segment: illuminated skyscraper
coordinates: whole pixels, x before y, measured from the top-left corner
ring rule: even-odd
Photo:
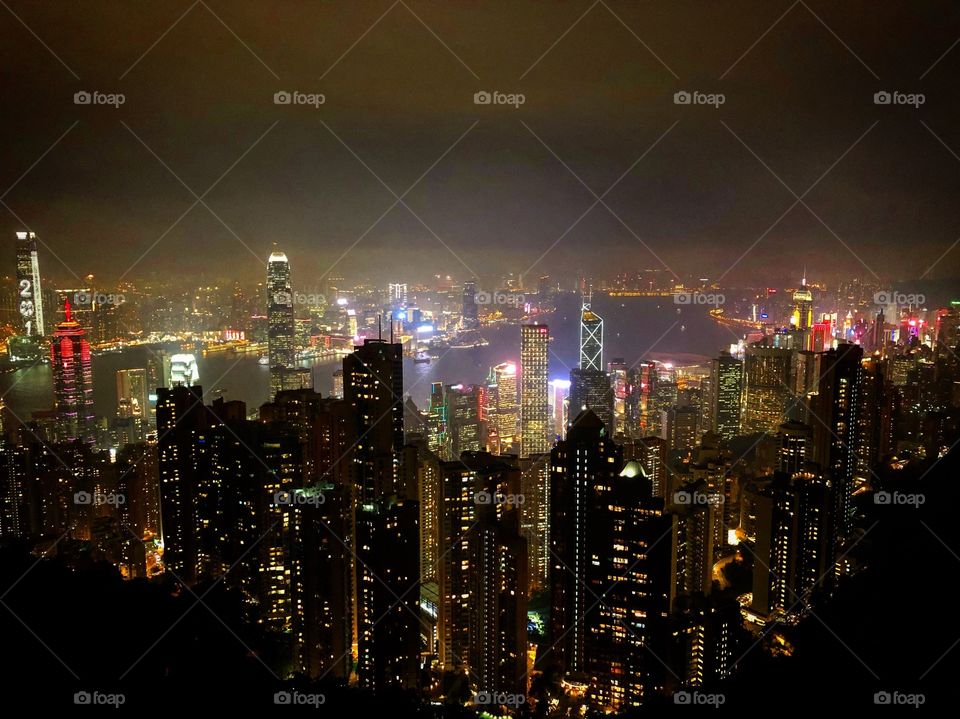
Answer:
[[[355,348],[353,353],[344,357],[343,363],[344,383],[344,399],[350,405],[355,419],[358,443],[354,451],[356,470],[355,479],[361,503],[391,496],[396,490],[396,453],[401,450],[404,440],[403,426],[404,414],[402,395],[403,391],[402,346],[375,339],[366,339],[363,345]]]
[[[546,325],[534,325],[521,325],[521,375],[520,386],[521,456],[543,453],[549,450],[550,444],[548,438],[550,425],[549,420],[548,383],[549,330]]]
[[[563,437],[568,421],[569,408],[570,380],[566,379],[555,379],[549,381],[549,402],[551,422],[551,435]]]
[[[268,355],[270,370],[270,399],[280,390],[293,387],[284,386],[285,370],[294,368],[296,359],[294,311],[290,267],[287,257],[284,253],[276,251],[269,256],[267,272],[268,312]]]
[[[146,370],[142,368],[118,370],[116,374],[117,392],[117,417],[122,420],[132,420],[134,432],[137,440],[141,439],[149,421],[150,414],[149,409]]]
[[[477,286],[475,281],[469,281],[464,283],[462,297],[462,326],[466,329],[473,329],[477,327],[479,323],[478,318],[477,291]]]
[[[66,320],[57,325],[51,345],[51,361],[53,373],[55,407],[57,416],[58,433],[64,441],[78,440],[89,443],[95,442],[95,422],[93,404],[93,385],[90,348],[83,327],[72,319],[69,301],[66,305]]]
[[[728,352],[721,352],[720,356],[712,360],[711,372],[710,401],[713,406],[710,415],[713,421],[712,430],[724,440],[728,440],[740,434],[741,414],[742,362]]]
[[[43,300],[38,260],[36,233],[19,231],[16,234],[17,260],[18,306],[24,336],[43,336],[45,332]]]
[[[583,410],[588,409],[592,410],[603,423],[609,436],[613,436],[614,418],[614,391],[609,376],[605,371],[591,368],[576,368],[571,371],[570,378],[571,385],[569,401],[569,413],[570,423],[574,422]]]
[[[801,286],[793,294],[794,309],[791,319],[791,324],[798,329],[805,330],[810,329],[813,324],[813,300],[811,291],[806,285],[806,278],[804,277]]]
[[[743,397],[742,434],[749,434],[759,432],[775,433],[782,422],[786,420],[791,398],[792,360],[793,354],[792,350],[753,344],[746,349],[743,379]]]
[[[494,424],[497,431],[498,445],[497,449],[501,453],[513,445],[518,431],[519,410],[517,376],[517,365],[513,362],[505,362],[494,367],[491,372],[492,377],[495,388],[495,395],[493,399],[493,416],[487,420]],[[493,387],[489,389],[494,392]]]
[[[580,350],[579,369],[603,370],[602,354],[603,350],[603,319],[591,310],[591,303],[589,298],[584,298],[581,310],[580,335]]]

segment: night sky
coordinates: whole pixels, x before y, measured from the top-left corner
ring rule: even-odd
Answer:
[[[2,133],[0,254],[13,272],[13,231],[27,227],[39,233],[44,273],[62,282],[92,272],[105,281],[168,274],[259,279],[274,241],[290,255],[296,281],[305,287],[330,272],[352,278],[424,280],[439,272],[459,278],[507,272],[563,275],[656,267],[736,282],[795,277],[805,264],[813,278],[834,281],[841,272],[901,280],[956,277],[960,248],[960,128],[956,85],[960,54],[960,6],[953,2],[682,1],[302,1],[36,2],[4,0],[0,4],[0,92]],[[121,108],[73,104],[79,90],[124,94]],[[275,91],[325,94],[320,108],[273,104]],[[675,91],[725,94],[720,108],[674,104]],[[525,94],[522,107],[473,104],[479,90]],[[922,107],[875,105],[874,92],[924,93]]]

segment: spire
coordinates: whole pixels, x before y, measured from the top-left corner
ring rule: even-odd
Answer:
[[[806,278],[807,280],[806,271],[806,266],[804,265],[803,275],[802,280],[802,287],[806,287],[807,283]]]
[[[72,316],[71,305],[68,298],[65,299],[65,304],[64,308],[65,312],[65,318],[66,322],[72,322]]]

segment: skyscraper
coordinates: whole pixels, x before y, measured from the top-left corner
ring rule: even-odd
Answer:
[[[504,362],[494,367],[491,372],[493,381],[495,385],[494,410],[494,416],[488,419],[496,426],[498,441],[497,449],[501,452],[513,446],[518,429],[519,411],[517,377],[517,365],[513,362]]]
[[[521,325],[521,379],[520,386],[521,456],[543,453],[549,451],[550,443],[548,438],[549,428],[548,375],[549,331],[547,325]]]
[[[344,386],[344,398],[351,408],[356,426],[357,445],[354,450],[355,480],[361,502],[370,501],[389,496],[396,491],[396,453],[402,448],[404,441],[403,423],[404,413],[402,398],[403,388],[401,345],[377,339],[366,339],[362,346],[357,346],[352,354],[345,356],[343,362]]]
[[[270,399],[280,390],[288,388],[284,381],[286,370],[294,368],[296,359],[294,314],[290,267],[287,257],[283,252],[275,251],[269,256],[267,271],[268,313],[268,355],[270,371]]]
[[[603,371],[602,355],[603,351],[603,319],[591,310],[591,302],[589,298],[584,298],[581,310],[580,335],[580,351],[579,366],[581,370],[589,369]],[[608,425],[608,431],[612,430]]]
[[[791,400],[792,358],[793,354],[792,350],[766,346],[758,343],[749,346],[746,351],[743,378],[743,397],[742,434],[749,434],[759,432],[775,433],[780,424],[786,419]]]
[[[45,333],[43,300],[39,268],[36,235],[32,232],[17,231],[16,235],[17,259],[18,306],[24,335],[42,337]]]
[[[142,440],[150,419],[147,384],[146,370],[142,368],[118,370],[116,374],[117,398],[117,418],[129,431],[130,436],[128,442],[138,441]]]
[[[83,327],[72,318],[69,301],[65,305],[67,319],[57,325],[51,345],[51,361],[53,373],[55,407],[60,438],[66,441],[78,440],[89,443],[94,442],[96,429],[93,406],[93,380],[90,348]]]
[[[720,356],[712,360],[711,373],[711,393],[710,400],[713,406],[710,415],[713,421],[712,430],[724,440],[732,439],[740,433],[741,416],[742,362],[728,352],[721,352]]]
[[[469,281],[464,283],[462,297],[462,326],[466,329],[475,329],[478,325],[477,285],[475,281]]]
[[[603,423],[609,436],[614,436],[614,390],[611,384],[609,375],[601,369],[585,368],[576,368],[571,370],[570,379],[571,384],[569,402],[569,422],[573,423],[583,410],[590,408]]]

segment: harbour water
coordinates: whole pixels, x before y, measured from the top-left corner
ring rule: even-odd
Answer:
[[[596,296],[592,307],[604,320],[604,363],[620,357],[630,366],[646,358],[683,364],[703,362],[739,339],[734,330],[716,323],[707,315],[707,307],[674,305],[671,298],[619,298]],[[505,361],[519,361],[520,329],[515,325],[501,325],[480,330],[488,345],[472,348],[434,351],[438,358],[427,364],[404,359],[404,389],[421,408],[426,406],[431,382],[458,383],[482,383],[492,366]],[[259,364],[256,354],[215,353],[198,359],[201,383],[210,402],[216,396],[245,401],[250,411],[267,400],[269,367]],[[571,294],[560,298],[556,311],[543,317],[551,332],[550,378],[566,378],[579,359],[579,299]],[[18,417],[28,420],[30,413],[52,407],[52,379],[50,366],[42,364],[0,376],[0,396]],[[152,348],[134,347],[118,353],[97,355],[93,359],[95,413],[99,416],[113,416],[116,405],[115,372],[125,368],[146,367]],[[315,387],[324,395],[331,393],[333,372],[341,366],[337,359],[328,359],[305,363],[313,369]]]

